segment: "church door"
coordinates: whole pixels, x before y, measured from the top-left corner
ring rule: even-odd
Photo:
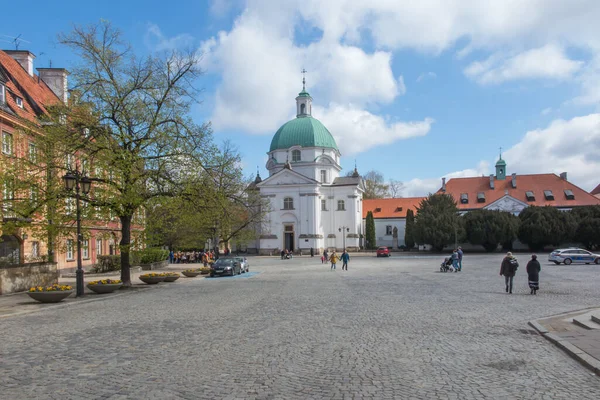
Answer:
[[[294,236],[293,225],[287,225],[285,226],[284,239],[284,243],[285,249],[290,250],[288,251],[293,251],[295,250],[294,245]]]

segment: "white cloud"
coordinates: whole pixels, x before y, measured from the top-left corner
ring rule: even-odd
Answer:
[[[475,80],[481,84],[496,84],[508,81],[522,79],[542,78],[551,79],[567,79],[572,77],[581,67],[584,62],[570,60],[566,55],[563,49],[553,44],[549,44],[542,47],[525,51],[510,57],[506,57],[502,54],[497,53],[482,61],[473,62],[464,71],[467,76]]]
[[[193,36],[185,33],[177,35],[173,37],[168,37],[163,34],[158,25],[150,23],[148,25],[145,37],[145,41],[146,45],[156,51],[170,50],[179,49],[192,46],[194,44],[195,40]]]
[[[502,155],[507,162],[507,168],[518,173],[555,173],[568,172],[569,180],[586,190],[590,190],[597,185],[600,180],[598,173],[600,169],[600,159],[597,154],[600,147],[600,114],[595,113],[569,120],[556,120],[550,123],[548,127],[527,132],[522,140]]]
[[[398,140],[427,135],[434,121],[429,118],[422,121],[404,122],[390,120],[357,107],[334,104],[330,104],[327,108],[313,107],[313,116],[315,113],[333,135],[340,150],[344,156],[359,153],[380,145],[389,144]]]
[[[434,79],[438,78],[437,77],[437,74],[433,72],[429,71],[431,72],[421,73],[416,80],[417,83],[419,83],[425,80]]]
[[[442,187],[442,177],[438,178],[430,178],[422,179],[416,178],[404,183],[405,187],[403,191],[403,196],[408,197],[426,196],[430,193],[435,193]],[[464,169],[464,170],[451,172],[443,176],[445,177],[447,182],[452,178],[471,177],[484,175],[488,175],[490,172],[490,164],[486,161],[480,161],[475,168]]]

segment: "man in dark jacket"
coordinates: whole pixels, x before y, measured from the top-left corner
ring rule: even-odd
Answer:
[[[512,294],[513,283],[513,279],[515,275],[518,268],[518,263],[516,259],[509,251],[502,262],[500,271],[500,275],[505,277],[506,292]]]
[[[529,286],[531,290],[530,294],[535,295],[536,293],[539,289],[539,272],[541,271],[541,267],[539,262],[537,259],[537,255],[533,254],[531,258],[526,267],[526,270],[528,274],[528,280]]]
[[[341,259],[343,264],[342,266],[342,270],[348,270],[348,262],[350,258],[349,254],[344,248],[344,251],[342,255],[341,254]]]

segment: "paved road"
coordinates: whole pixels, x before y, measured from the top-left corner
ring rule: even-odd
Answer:
[[[181,279],[174,284],[136,294],[0,320],[0,397],[8,399],[205,399],[265,399],[344,398],[452,399],[511,398],[542,399],[596,399],[600,397],[600,380],[541,337],[531,333],[526,321],[566,311],[600,305],[600,266],[556,266],[543,264],[540,293],[536,297],[528,295],[523,257],[513,296],[504,293],[503,280],[498,275],[501,256],[467,256],[462,273],[438,273],[440,257],[380,259],[361,257],[352,258],[349,271],[331,271],[316,258],[300,257],[284,261],[273,258],[252,258],[253,277],[230,279]]]

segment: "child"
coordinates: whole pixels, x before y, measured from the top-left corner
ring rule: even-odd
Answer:
[[[325,256],[323,255],[322,254],[321,259],[322,265],[325,261]]]

